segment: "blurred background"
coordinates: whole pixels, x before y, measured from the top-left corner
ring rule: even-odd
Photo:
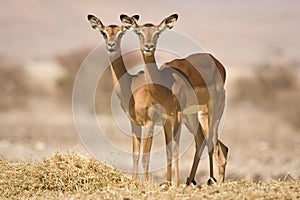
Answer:
[[[200,44],[222,62],[227,71],[226,91],[228,95],[226,119],[221,139],[229,148],[229,155],[227,171],[227,179],[251,178],[255,180],[283,179],[287,173],[296,178],[300,178],[300,95],[299,91],[300,67],[300,2],[296,0],[256,0],[244,2],[236,0],[203,2],[194,0],[188,1],[164,1],[154,0],[148,3],[135,0],[96,1],[92,0],[87,2],[76,0],[54,1],[42,1],[34,0],[20,1],[14,0],[8,1],[0,0],[0,154],[3,158],[14,161],[42,160],[44,156],[51,156],[54,152],[77,151],[88,156],[79,139],[72,118],[71,98],[73,83],[77,71],[84,59],[95,46],[103,42],[103,38],[92,29],[86,17],[89,13],[99,17],[105,25],[120,24],[119,15],[123,13],[130,15],[139,14],[141,24],[148,22],[158,24],[164,18],[174,13],[179,13],[179,18],[173,29],[190,37]],[[181,179],[184,183],[192,162],[193,147],[191,153],[181,161]],[[208,162],[205,158],[200,164],[197,179],[204,182],[208,176]],[[158,180],[166,175],[164,170],[153,175],[153,180]],[[112,88],[112,82],[108,79],[103,87]],[[101,106],[101,98],[97,98],[97,106]]]

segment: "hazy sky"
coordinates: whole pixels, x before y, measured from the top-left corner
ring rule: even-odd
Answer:
[[[188,1],[171,0],[163,1],[156,0],[148,1],[127,0],[103,1],[94,0],[90,1],[66,0],[39,1],[35,0],[20,1],[14,0],[9,1],[0,0],[0,57],[19,58],[17,60],[49,57],[78,48],[87,47],[93,47],[103,41],[101,36],[92,30],[86,18],[87,14],[92,13],[99,17],[104,24],[120,24],[119,17],[121,13],[141,15],[140,23],[152,22],[157,24],[165,17],[173,13],[179,13],[179,18],[173,30],[184,34],[192,38],[218,57],[227,65],[240,66],[263,62],[273,56],[279,55],[284,58],[298,60],[298,53],[300,49],[300,3],[296,0],[281,1],[277,0],[263,0],[245,1],[233,0],[223,1],[219,0],[209,1],[200,1],[196,0]]]

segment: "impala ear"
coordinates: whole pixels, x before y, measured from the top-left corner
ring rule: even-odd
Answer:
[[[174,27],[174,25],[178,18],[178,14],[174,14],[166,18],[161,22],[159,26],[161,30],[168,29],[170,29]]]
[[[137,23],[136,22],[139,18],[139,16],[137,15],[133,15],[135,16],[130,17],[124,14],[121,14],[120,17],[121,22],[124,24],[127,29],[133,28],[137,27]]]
[[[130,18],[133,18],[135,21],[136,23],[139,19],[139,15],[134,15]]]
[[[101,19],[99,19],[93,15],[88,15],[87,17],[91,24],[93,29],[95,29],[99,31],[101,31],[104,27],[104,26],[100,20]]]

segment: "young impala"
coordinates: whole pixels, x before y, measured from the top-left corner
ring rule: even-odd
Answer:
[[[158,103],[150,94],[148,87],[146,84],[145,75],[141,72],[136,75],[129,74],[126,68],[123,60],[120,46],[121,44],[121,39],[127,29],[125,26],[115,26],[117,25],[104,26],[98,18],[92,15],[88,15],[88,19],[94,29],[98,30],[102,34],[105,41],[107,50],[110,60],[110,65],[113,82],[118,97],[124,110],[131,122],[133,157],[133,164],[132,179],[136,181],[138,170],[138,164],[140,155],[141,135],[142,126],[145,126],[143,137],[143,146],[142,163],[144,170],[144,180],[148,181],[148,172],[150,155],[154,126],[163,124],[165,122],[164,126],[167,148],[167,156],[169,159],[171,152],[171,146],[167,144],[171,143],[173,132],[169,128],[169,124],[179,124],[175,121],[178,105],[174,100],[172,105],[168,102],[166,102],[162,105],[167,116],[174,116],[170,118],[164,118],[161,108],[156,106]],[[171,174],[171,163],[168,158],[168,163],[167,174]],[[140,16],[136,15],[131,18],[137,20],[138,20]],[[171,178],[166,178],[169,183]],[[131,88],[138,88],[132,91]]]
[[[121,15],[120,17],[125,26],[130,27],[138,35],[140,43],[140,47],[145,63],[145,75],[149,91],[153,99],[162,104],[173,101],[175,96],[184,98],[179,100],[181,102],[188,102],[189,95],[191,91],[187,90],[184,78],[186,78],[193,89],[192,93],[196,94],[197,98],[198,110],[193,113],[184,112],[192,105],[186,104],[187,107],[181,109],[180,119],[195,136],[196,149],[192,169],[189,177],[187,181],[188,185],[194,181],[194,177],[198,166],[203,149],[203,144],[206,144],[209,150],[210,178],[213,179],[213,169],[212,154],[214,154],[219,170],[218,184],[224,180],[228,149],[222,142],[218,140],[218,127],[223,113],[225,102],[225,91],[224,87],[226,72],[222,64],[210,54],[206,53],[197,53],[189,56],[183,59],[177,59],[164,64],[160,70],[155,62],[155,51],[159,36],[164,31],[173,28],[175,22],[176,22],[179,15],[175,14],[166,18],[158,25],[154,25],[150,23],[142,25],[138,25],[136,20],[126,15]],[[160,89],[160,85],[154,83],[159,83],[163,85],[170,85],[170,80],[172,83],[172,92]],[[200,111],[200,119],[198,120],[197,112]],[[175,179],[178,179],[177,175],[175,174]],[[178,147],[178,141],[175,141]]]

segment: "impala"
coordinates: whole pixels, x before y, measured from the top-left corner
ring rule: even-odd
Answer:
[[[143,143],[142,163],[144,171],[144,180],[148,182],[148,174],[150,154],[152,144],[152,140],[154,128],[155,125],[161,125],[165,120],[164,128],[167,147],[167,157],[170,158],[171,152],[171,146],[167,144],[171,142],[173,133],[169,126],[171,124],[175,124],[175,132],[178,127],[175,114],[177,113],[178,103],[170,104],[168,101],[162,104],[166,115],[173,117],[164,118],[162,108],[156,106],[158,103],[151,95],[147,86],[145,76],[142,72],[135,75],[130,75],[126,68],[123,60],[120,46],[122,37],[127,30],[127,26],[118,26],[116,25],[104,26],[98,18],[92,15],[88,15],[88,19],[94,29],[98,30],[103,36],[106,43],[106,47],[110,60],[110,65],[113,82],[117,95],[124,111],[127,115],[131,122],[132,138],[133,164],[132,177],[133,181],[137,179],[139,156],[140,158],[140,150],[141,140]],[[143,138],[141,134],[142,126],[145,126]],[[167,174],[171,174],[171,167],[167,167]],[[138,20],[140,16],[136,15],[131,18]],[[132,88],[138,88],[132,92]],[[171,165],[170,159],[168,162]],[[168,178],[167,181],[171,181]]]
[[[121,15],[120,17],[125,26],[130,27],[138,35],[140,43],[140,47],[145,63],[145,77],[148,84],[148,88],[151,95],[159,104],[164,104],[168,102],[172,103],[174,96],[183,98],[178,101],[187,103],[189,95],[186,90],[184,78],[186,78],[193,89],[193,92],[197,97],[198,110],[193,113],[184,112],[190,105],[186,104],[187,108],[181,108],[179,121],[184,123],[189,130],[193,133],[195,137],[196,149],[192,169],[190,175],[187,180],[187,185],[195,183],[194,179],[203,149],[203,144],[207,145],[209,152],[210,175],[211,179],[209,181],[214,180],[213,175],[213,166],[212,155],[214,154],[219,170],[218,183],[225,180],[225,169],[227,162],[227,158],[228,148],[222,142],[218,140],[218,127],[223,113],[225,102],[225,91],[224,86],[226,74],[224,66],[210,54],[206,53],[197,53],[189,56],[183,59],[177,59],[170,62],[166,63],[159,69],[156,63],[155,56],[155,51],[159,36],[164,31],[173,28],[175,22],[177,21],[178,15],[174,14],[164,19],[160,24],[156,25],[149,23],[142,25],[137,25],[137,20],[126,15]],[[161,89],[162,85],[166,85],[172,88],[172,92]],[[178,174],[175,167],[175,183],[177,186]],[[176,146],[179,145],[179,139],[175,140]],[[197,112],[200,111],[200,118],[198,121]],[[179,164],[175,162],[176,168]]]

